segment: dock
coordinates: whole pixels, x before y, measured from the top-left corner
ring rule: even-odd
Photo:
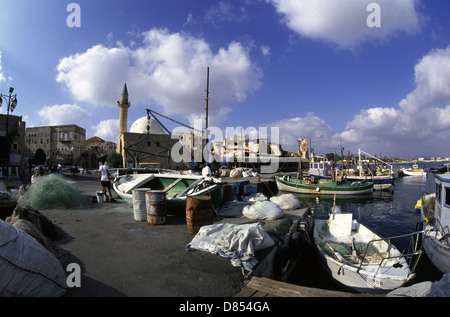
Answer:
[[[233,297],[248,286],[249,278],[243,275],[242,268],[233,266],[228,258],[202,251],[188,251],[186,247],[194,237],[187,229],[186,218],[168,214],[167,223],[163,225],[151,225],[146,222],[134,220],[132,207],[112,193],[117,202],[95,202],[95,194],[101,187],[96,174],[74,176],[65,174],[67,180],[76,184],[82,195],[86,197],[86,205],[81,208],[38,210],[53,223],[60,239],[54,241],[60,248],[61,253],[59,258],[65,271],[72,262],[78,264],[81,270],[81,286],[68,288],[66,297]],[[286,270],[285,263],[278,259],[280,253],[285,255],[293,235],[297,230],[299,222],[305,216],[306,208],[287,212],[284,218],[273,220],[251,220],[244,217],[238,218],[214,218],[214,223],[230,223],[237,224],[260,222],[264,230],[276,241],[276,245],[256,252],[255,257],[259,262],[252,275],[283,280],[283,275],[291,274],[293,265]]]
[[[380,297],[383,295],[366,294],[354,293],[314,288],[296,285],[263,277],[253,277],[248,283],[235,297],[243,297],[247,298],[260,297]]]

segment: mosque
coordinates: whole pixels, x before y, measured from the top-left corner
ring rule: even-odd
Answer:
[[[155,118],[148,115],[137,119],[132,125],[129,132],[127,129],[127,118],[130,105],[128,98],[128,92],[126,82],[121,93],[120,101],[118,101],[119,112],[119,137],[116,152],[123,156],[123,167],[159,167],[169,169],[181,169],[185,167],[184,162],[176,163],[171,158],[171,152],[174,145],[178,143],[178,139],[173,139],[170,132]]]

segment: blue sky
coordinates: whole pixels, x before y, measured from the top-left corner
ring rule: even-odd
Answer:
[[[107,0],[83,1],[41,0],[0,0],[0,92],[6,94],[10,86],[14,87],[19,103],[13,114],[22,116],[28,126],[76,124],[86,129],[88,138],[96,135],[117,143],[119,113],[117,105],[123,85],[127,83],[131,105],[128,115],[129,127],[135,120],[146,115],[145,109],[149,108],[187,124],[194,125],[194,120],[205,116],[206,68],[210,67],[209,126],[221,128],[225,136],[226,127],[278,128],[278,138],[284,149],[297,151],[297,138],[310,139],[317,154],[339,151],[341,143],[346,151],[356,153],[359,147],[366,152],[394,157],[450,156],[450,2],[446,0],[241,0],[219,1],[193,0],[137,0],[129,1]],[[69,27],[66,19],[76,11],[66,11],[70,3],[78,4],[80,27]],[[380,22],[379,27],[369,27],[366,20],[376,13],[374,22]],[[169,129],[176,128],[175,124],[161,119]],[[379,5],[375,11],[367,10],[371,3]],[[7,113],[4,104],[0,112]]]

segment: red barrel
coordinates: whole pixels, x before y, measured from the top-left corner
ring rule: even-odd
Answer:
[[[202,226],[207,225],[213,224],[214,212],[212,203],[210,195],[199,195],[197,196],[187,196],[186,203],[186,218],[188,233],[192,234],[196,234]]]
[[[147,222],[152,225],[160,225],[165,224],[167,220],[166,199],[166,192],[162,191],[152,190],[154,191],[147,191],[145,194],[147,217]]]

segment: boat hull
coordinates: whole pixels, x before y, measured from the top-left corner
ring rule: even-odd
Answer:
[[[433,237],[434,233],[429,233],[429,235],[423,235],[423,248],[428,257],[435,267],[443,274],[450,273],[450,247],[442,243],[437,239]]]
[[[342,240],[337,239],[332,235],[328,235],[327,220],[315,220],[314,235],[314,240],[320,261],[325,269],[337,282],[358,292],[363,293],[385,293],[402,286],[407,282],[412,279],[415,275],[410,272],[408,265],[403,257],[397,263],[401,263],[401,267],[397,267],[390,265],[383,266],[373,263],[362,265],[356,263],[352,264],[348,261],[343,261],[334,257],[324,250],[325,241],[329,241],[351,243],[351,238]],[[358,237],[355,241],[368,243],[371,239],[382,239],[363,225],[358,223],[359,230],[368,238],[362,240]],[[392,246],[392,250],[397,256],[402,254]]]
[[[362,180],[373,181],[373,190],[391,190],[393,187],[393,176],[374,176],[373,178],[370,176],[347,176],[347,179],[351,181],[360,181]]]
[[[422,175],[426,176],[426,173],[423,171],[422,170],[418,171],[411,170],[407,169],[404,169],[402,170],[404,175],[411,176],[422,176]]]
[[[124,176],[123,182],[120,181],[120,176],[113,184],[114,190],[118,196],[131,206],[133,206],[132,190],[136,189],[140,189],[144,188],[149,190],[166,190],[166,208],[168,213],[181,213],[185,212],[187,196],[210,195],[212,199],[213,207],[218,207],[222,201],[223,195],[223,184],[219,182],[208,182],[203,177],[194,175],[162,174],[149,174],[147,175],[140,174]],[[209,184],[204,186],[201,184]]]
[[[276,180],[279,191],[286,191],[304,194],[325,195],[354,195],[372,193],[373,191],[373,183],[369,182],[356,182],[351,184],[337,185],[333,182],[327,182],[315,184],[309,184],[299,183],[297,179],[286,179],[282,176],[277,176]]]

